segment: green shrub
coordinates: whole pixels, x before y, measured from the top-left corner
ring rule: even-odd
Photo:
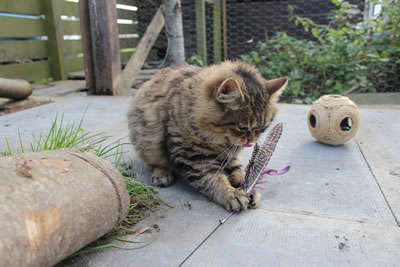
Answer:
[[[338,8],[332,12],[328,25],[321,25],[314,23],[311,19],[290,15],[292,20],[297,26],[301,25],[305,32],[310,33],[310,39],[295,38],[283,32],[278,32],[271,38],[257,45],[257,50],[241,57],[245,61],[257,65],[265,78],[270,79],[282,76],[287,76],[291,79],[283,98],[289,102],[299,99],[306,103],[310,103],[323,94],[339,94],[345,91],[370,92],[400,91],[400,1],[396,0],[386,3],[380,16],[375,19],[363,20],[362,12],[346,1],[331,0]],[[291,15],[293,14],[293,9],[289,7]]]
[[[205,67],[206,66],[203,61],[199,56],[195,55],[192,56],[188,58],[187,58],[186,62],[191,65],[196,65],[201,67]]]

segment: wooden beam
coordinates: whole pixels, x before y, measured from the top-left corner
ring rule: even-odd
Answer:
[[[120,53],[116,5],[116,0],[80,0],[80,18],[83,43],[84,43],[83,49],[85,57],[85,69],[86,79],[89,90],[89,94],[104,95],[118,95],[116,88],[114,87],[115,81],[121,72]]]
[[[125,68],[121,74],[116,81],[115,86],[117,95],[127,95],[132,84],[142,67],[150,51],[163,27],[164,27],[165,21],[160,7],[153,18],[150,24],[147,28],[143,36],[140,40],[137,46],[135,51],[129,60]]]
[[[206,32],[206,17],[205,4],[204,0],[195,0],[196,22],[196,29],[197,51],[199,57],[200,57],[205,65],[207,64],[207,53]]]
[[[228,60],[228,46],[227,27],[227,4],[226,0],[222,0],[222,17],[223,23],[222,21],[223,27],[223,48],[224,60]]]
[[[64,54],[63,53],[63,30],[61,18],[61,9],[59,0],[45,0],[45,13],[46,21],[45,25],[48,38],[49,61],[52,79],[57,80],[64,80],[67,78],[67,74]]]
[[[213,58],[214,64],[220,63],[221,61],[221,52],[222,48],[221,43],[222,39],[221,38],[221,4],[219,0],[218,0],[213,3]]]
[[[89,91],[93,94],[95,93],[94,71],[93,66],[93,62],[91,50],[90,28],[89,19],[88,12],[89,14],[87,0],[80,0],[79,3],[80,20],[81,30],[81,34],[83,47],[84,61],[84,68],[86,85]]]

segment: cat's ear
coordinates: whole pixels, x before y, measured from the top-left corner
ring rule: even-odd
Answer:
[[[288,78],[286,77],[282,77],[275,79],[266,81],[265,84],[266,90],[267,90],[270,97],[270,102],[278,102],[280,96],[283,92],[288,83]]]
[[[220,85],[217,90],[216,96],[216,100],[221,103],[231,103],[235,101],[240,98],[244,100],[244,94],[243,96],[242,90],[239,84],[236,80],[229,78],[224,81]]]

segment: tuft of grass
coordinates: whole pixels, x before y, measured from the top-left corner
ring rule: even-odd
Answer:
[[[84,115],[78,124],[72,123],[64,124],[64,114],[60,118],[57,113],[55,118],[51,125],[50,129],[46,134],[42,133],[37,137],[32,132],[33,141],[30,145],[30,150],[34,152],[67,148],[76,148],[85,151],[91,151],[99,157],[104,159],[113,158],[114,167],[119,169],[125,181],[130,197],[131,202],[128,216],[119,224],[114,227],[111,232],[70,256],[69,258],[89,253],[95,250],[112,247],[116,248],[120,248],[109,241],[110,239],[117,240],[121,242],[136,243],[138,242],[129,241],[116,237],[129,233],[129,228],[144,218],[151,212],[156,211],[161,204],[171,207],[159,198],[154,187],[149,186],[137,180],[137,174],[134,170],[132,161],[128,164],[124,158],[125,153],[122,146],[126,144],[119,141],[110,143],[108,141],[110,137],[99,134],[91,134],[82,128]],[[19,143],[19,149],[17,149],[16,154],[24,154],[26,150],[23,144],[20,132],[18,129]],[[15,154],[11,148],[7,138],[5,138],[7,149],[0,154],[0,155],[11,156]],[[142,245],[131,249],[141,248],[147,245]]]
[[[57,113],[55,118],[48,133],[44,134],[41,133],[39,137],[36,137],[34,133],[32,133],[33,138],[33,142],[30,146],[32,152],[40,151],[53,150],[65,148],[78,148],[82,147],[85,143],[85,139],[89,133],[83,130],[82,126],[84,115],[77,126],[74,122],[72,123],[64,124],[64,113],[61,117],[60,122],[59,122]]]

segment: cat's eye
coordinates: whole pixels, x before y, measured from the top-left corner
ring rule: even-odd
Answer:
[[[248,127],[237,126],[240,131],[248,131]]]

